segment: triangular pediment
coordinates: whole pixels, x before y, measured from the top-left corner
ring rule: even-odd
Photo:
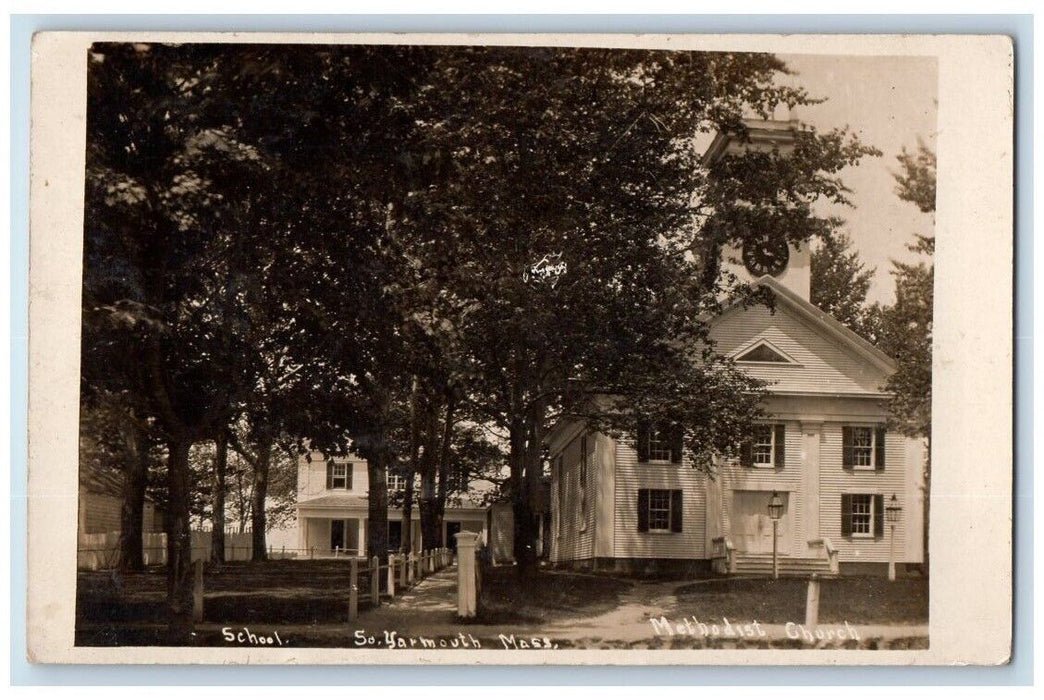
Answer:
[[[752,376],[766,382],[774,393],[868,394],[882,396],[888,376],[896,369],[892,360],[831,317],[770,278],[758,282],[775,293],[775,304],[733,305],[712,322],[711,338],[721,353],[736,362],[737,366]]]
[[[734,353],[732,357],[736,362],[749,363],[798,364],[795,360],[767,340],[760,339]]]

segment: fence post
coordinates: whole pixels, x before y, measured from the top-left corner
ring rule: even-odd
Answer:
[[[400,555],[400,563],[401,563],[399,575],[400,588],[404,590],[407,588],[408,562],[408,554],[404,553]]]
[[[355,621],[358,617],[358,561],[354,557],[350,562],[350,577],[349,600],[349,621]]]
[[[379,580],[380,572],[378,556],[373,556],[370,561],[370,582],[371,596],[373,607],[379,607],[380,603]]]
[[[390,598],[395,596],[395,565],[396,555],[389,555],[387,577],[387,592]]]
[[[414,554],[412,551],[407,554],[404,564],[405,575],[407,584],[412,584],[414,577],[414,568],[413,564]]]
[[[813,634],[818,624],[818,620],[820,596],[820,582],[816,574],[812,574],[808,582],[806,602],[806,608],[805,625]]]
[[[193,618],[194,622],[203,622],[203,617],[204,594],[203,587],[203,563],[202,559],[195,559],[194,564],[193,606]]]
[[[459,618],[474,618],[477,612],[476,559],[475,550],[478,534],[469,532],[458,532],[455,536],[457,544],[458,560],[458,599],[457,604]]]

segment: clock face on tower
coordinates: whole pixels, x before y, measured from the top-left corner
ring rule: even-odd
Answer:
[[[744,245],[742,252],[742,259],[745,266],[752,276],[757,277],[765,275],[777,276],[785,270],[789,260],[789,246],[785,240],[763,236],[749,239]]]

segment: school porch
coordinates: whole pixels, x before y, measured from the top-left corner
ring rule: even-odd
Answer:
[[[298,509],[299,549],[313,557],[360,556],[371,556],[375,554],[367,551],[367,534],[369,525],[368,508],[364,498],[355,498],[359,503],[329,503],[330,497],[323,497],[300,503]],[[485,510],[478,508],[447,508],[443,523],[443,540],[450,549],[455,549],[455,535],[462,531],[485,533]],[[389,509],[388,516],[389,535],[388,540],[389,552],[400,552],[404,540],[403,513],[401,509]],[[415,508],[410,522],[411,548],[416,554],[435,545],[422,542],[419,509]]]

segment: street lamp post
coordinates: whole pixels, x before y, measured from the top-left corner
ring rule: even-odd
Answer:
[[[770,499],[768,507],[769,515],[772,520],[773,530],[773,551],[772,562],[773,578],[778,580],[778,524],[782,514],[784,505],[783,500],[777,491],[774,491]]]
[[[897,497],[894,493],[885,509],[886,519],[890,527],[890,548],[888,570],[888,580],[893,582],[896,578],[896,573],[894,543],[896,525],[900,518],[902,508],[897,499]]]

